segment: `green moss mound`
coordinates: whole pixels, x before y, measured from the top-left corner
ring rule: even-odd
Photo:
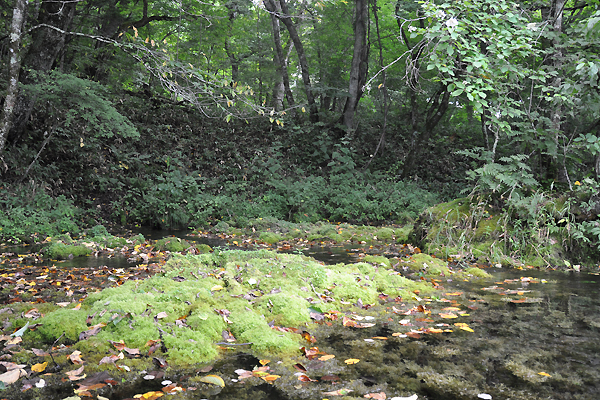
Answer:
[[[158,240],[156,243],[157,248],[161,251],[181,252],[190,247],[192,245],[187,241],[179,238],[173,237],[169,237]]]
[[[29,334],[50,344],[62,335],[71,342],[76,342],[80,334],[91,326],[104,325],[97,334],[79,342],[76,348],[97,354],[86,355],[86,359],[98,361],[110,348],[108,340],[122,341],[130,348],[139,348],[143,353],[148,340],[160,340],[168,351],[164,355],[172,365],[187,366],[211,361],[219,357],[220,351],[217,343],[224,341],[222,332],[227,332],[237,339],[235,343],[247,343],[249,351],[262,356],[294,355],[302,345],[301,335],[274,329],[272,326],[302,328],[312,323],[310,311],[346,310],[359,300],[366,304],[377,304],[380,294],[410,298],[413,292],[427,293],[434,291],[429,284],[409,280],[390,268],[388,260],[383,257],[374,257],[370,262],[326,266],[308,257],[262,250],[258,251],[243,251],[239,250],[193,255],[174,254],[164,267],[165,272],[140,281],[129,281],[120,286],[90,294],[79,309],[61,309],[48,313],[39,321],[42,325],[37,331]]]
[[[82,244],[66,244],[61,242],[53,243],[48,247],[44,251],[47,256],[53,259],[63,260],[69,258],[82,256],[86,256],[92,253],[92,249]]]

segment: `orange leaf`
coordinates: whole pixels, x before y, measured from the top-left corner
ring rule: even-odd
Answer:
[[[318,358],[320,361],[324,361],[335,358],[335,355],[334,355],[328,354],[330,355],[324,355]]]

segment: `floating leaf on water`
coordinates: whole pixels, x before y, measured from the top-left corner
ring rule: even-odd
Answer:
[[[458,318],[458,316],[452,313],[439,313],[439,316],[442,318],[449,319]]]
[[[225,383],[223,379],[220,376],[216,375],[208,375],[199,379],[200,382],[208,383],[216,385],[223,387],[225,387]]]

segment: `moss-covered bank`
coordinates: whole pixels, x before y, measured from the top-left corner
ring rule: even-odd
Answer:
[[[445,259],[476,261],[480,263],[490,263],[499,266],[569,267],[578,263],[588,267],[597,267],[598,243],[592,242],[581,233],[583,226],[569,210],[569,204],[561,197],[547,197],[540,193],[519,201],[500,203],[487,194],[457,199],[428,208],[421,214],[409,236],[409,241],[423,249],[423,251]]]

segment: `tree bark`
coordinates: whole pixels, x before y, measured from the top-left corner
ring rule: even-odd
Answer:
[[[281,11],[277,4],[271,1],[264,0],[265,7],[270,14],[275,52],[274,57],[275,64],[278,76],[274,89],[274,105],[276,112],[284,109],[283,100],[284,93],[288,103],[288,107],[293,107],[295,103],[290,87],[289,78],[287,67],[287,57],[284,56],[283,47],[281,41],[281,31],[279,21],[276,15],[277,13],[281,14]]]
[[[363,87],[365,83],[368,69],[368,56],[369,48],[367,40],[368,18],[368,4],[369,0],[355,0],[354,19],[354,47],[350,73],[349,86],[349,95],[346,101],[343,113],[343,124],[349,132],[353,129],[354,117],[358,104],[363,92]]]
[[[0,155],[3,152],[8,134],[12,124],[13,117],[18,95],[18,86],[21,61],[20,47],[22,35],[22,29],[25,19],[26,8],[27,0],[16,0],[10,32],[10,38],[9,51],[10,55],[7,94],[5,98],[2,114],[0,118]]]
[[[282,13],[276,13],[277,18],[284,24],[296,49],[301,69],[301,73],[308,104],[311,122],[318,122],[319,118],[318,114],[318,110],[315,102],[311,84],[308,62],[306,56],[303,45],[301,41],[298,33],[289,13],[289,9],[285,0],[279,0],[279,5]],[[264,0],[271,3],[271,9],[276,9],[274,0]]]

